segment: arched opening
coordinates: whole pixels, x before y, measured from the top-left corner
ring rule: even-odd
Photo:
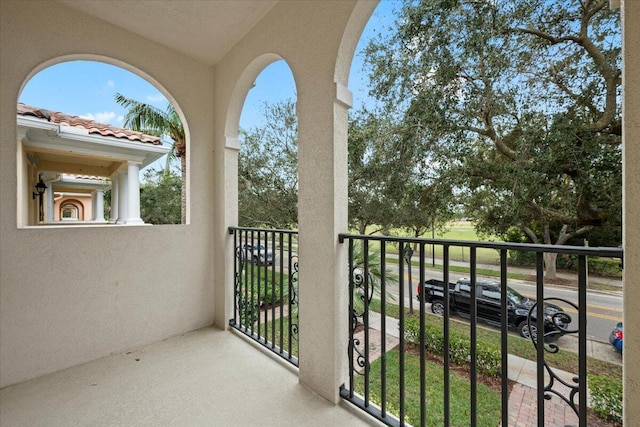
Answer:
[[[135,75],[126,64],[111,61],[114,65],[103,62],[74,58],[59,58],[57,63],[42,65],[24,85],[17,108],[18,136],[17,194],[18,226],[62,224],[60,212],[56,207],[56,199],[62,194],[80,194],[88,200],[86,214],[78,217],[78,221],[130,225],[145,224],[186,223],[188,218],[187,169],[188,130],[182,114],[171,97],[152,78],[137,70]],[[27,197],[41,179],[43,193],[37,197]],[[157,215],[156,212],[175,212],[177,208],[179,216]]]
[[[298,195],[296,89],[292,73],[287,63],[275,55],[263,55],[252,62],[246,69],[236,87],[227,122],[227,147],[231,148],[230,140],[234,140],[238,163],[237,176],[238,228],[234,229],[235,278],[234,325],[244,332],[257,326],[256,334],[268,341],[277,342],[281,356],[293,363],[297,364],[297,223],[297,199]],[[240,99],[245,101],[240,115]]]
[[[587,61],[577,64],[562,55],[568,52],[578,52],[574,58],[584,54],[579,45],[558,47],[561,43],[557,34],[566,35],[571,25],[553,27],[553,37],[544,40],[545,22],[562,22],[567,16],[553,15],[566,6],[557,1],[557,10],[543,9],[554,2],[539,2],[536,13],[543,18],[537,28],[533,13],[514,26],[515,17],[506,15],[493,2],[461,3],[450,9],[420,9],[414,1],[403,4],[403,14],[398,19],[399,37],[390,39],[381,38],[379,44],[371,46],[368,52],[374,68],[371,74],[378,77],[377,93],[382,95],[385,111],[379,112],[375,103],[370,104],[370,114],[363,114],[364,120],[351,120],[358,126],[349,126],[350,174],[369,177],[369,183],[350,188],[350,225],[359,234],[402,235],[413,239],[411,248],[406,241],[397,243],[395,258],[408,269],[396,268],[404,280],[394,286],[403,306],[412,311],[415,298],[412,294],[412,264],[421,263],[413,275],[414,285],[417,271],[423,284],[425,277],[448,282],[448,273],[442,276],[436,271],[425,271],[425,257],[435,267],[448,271],[451,262],[471,262],[470,274],[475,274],[476,263],[496,264],[496,250],[491,254],[473,250],[472,258],[464,259],[464,246],[456,249],[462,249],[462,260],[445,245],[429,244],[417,239],[422,236],[432,238],[437,225],[458,218],[471,218],[480,223],[486,238],[488,229],[495,232],[489,239],[511,241],[543,241],[541,234],[546,232],[546,243],[565,244],[564,235],[586,232],[585,228],[574,225],[588,216],[588,212],[579,212],[575,219],[571,216],[575,200],[581,200],[594,189],[609,188],[605,192],[610,203],[601,203],[601,213],[617,205],[617,212],[623,212],[619,205],[621,185],[619,141],[613,137],[620,132],[619,123],[615,116],[614,100],[621,88],[614,90],[614,84],[608,85],[606,94],[584,93],[586,86],[605,88],[604,81],[613,81],[618,73],[616,55],[616,14],[602,7],[601,22],[608,22],[592,33],[608,35],[594,42],[610,57],[610,62],[602,61],[602,69],[594,71],[597,67],[586,67]],[[536,213],[527,217],[526,209],[529,204],[541,212],[545,203],[564,209],[558,200],[576,190],[577,197],[568,197],[563,221],[569,219],[567,224],[561,224],[558,215],[545,226],[540,225],[547,219]],[[607,117],[606,110],[611,112],[609,127],[600,135],[591,134],[579,121],[585,108],[595,113],[593,117]],[[565,159],[566,151],[581,154],[556,168],[554,172],[572,164],[570,173],[581,171],[582,183],[575,182],[568,173],[560,178],[542,171],[560,158]],[[606,141],[612,145],[594,150],[592,159],[599,169],[582,168],[575,159],[585,160],[590,155],[582,148],[590,141]],[[611,239],[602,246],[618,246],[621,226],[616,215],[611,215],[609,229],[614,231],[593,238]],[[392,252],[385,244],[363,238],[370,250],[382,248],[382,255]],[[594,16],[588,12],[577,11],[583,25]],[[444,306],[437,300],[431,311],[444,315]],[[546,72],[545,67],[554,60],[563,67]],[[499,269],[494,265],[487,274],[497,280]],[[545,287],[553,288],[555,277],[545,277]],[[587,293],[585,288],[569,297],[574,301]],[[518,234],[518,227],[522,227],[523,219],[533,226]],[[549,62],[534,60],[528,62],[527,58],[540,58],[541,49]],[[591,184],[591,190],[582,184],[602,178],[601,185]],[[557,305],[568,311],[573,308],[565,300]],[[453,228],[455,233],[462,233],[469,223]],[[507,38],[517,32],[520,36],[518,44]],[[504,320],[507,315],[496,316],[494,311],[490,321]],[[453,52],[452,58],[445,58],[435,52]],[[478,297],[486,296],[486,288],[478,287]],[[579,102],[573,105],[567,101],[566,93]],[[387,145],[390,149],[376,154],[375,149]],[[542,266],[537,269],[538,283],[542,281]],[[351,343],[363,342],[354,332]],[[374,216],[386,210],[390,213],[386,218]],[[351,389],[359,393],[366,389],[365,385]],[[478,311],[487,319],[486,305]],[[355,95],[354,106],[364,105]],[[503,254],[502,261],[506,272],[507,257]],[[587,328],[580,331],[581,339],[587,335]],[[467,209],[463,215],[460,209],[464,201]],[[506,230],[519,240],[507,240],[509,236]],[[586,303],[581,303],[582,315],[587,309]],[[588,108],[578,103],[587,98]],[[474,235],[472,240],[490,240]],[[475,286],[466,285],[466,290],[475,291]],[[496,293],[491,291],[489,297],[495,301]],[[380,265],[368,265],[368,272]],[[611,174],[605,177],[599,173],[604,170]],[[600,43],[605,37],[610,37],[610,42]],[[589,199],[596,207],[597,197]],[[399,402],[393,401],[388,405],[397,407]],[[350,168],[354,165],[361,168],[358,172]],[[361,208],[359,212],[351,209],[353,205]],[[406,393],[419,395],[418,389]],[[574,239],[573,244],[579,246],[583,243]],[[609,332],[610,326],[605,326],[605,337]],[[580,136],[576,138],[575,129],[580,129]],[[362,373],[369,367],[365,361],[365,369],[355,372]],[[465,285],[455,289],[465,292]],[[359,60],[357,51],[353,67]],[[535,238],[533,227],[540,234]],[[384,159],[376,166],[374,160]],[[372,399],[374,404],[381,404],[379,400]],[[538,301],[544,298],[540,290]],[[463,167],[472,172],[466,175]],[[475,20],[467,20],[468,16],[474,16]],[[382,2],[378,9],[388,5]],[[426,343],[419,341],[420,349]],[[353,81],[355,90],[359,82]],[[358,152],[351,156],[354,147]],[[557,230],[549,233],[551,226]],[[343,76],[339,69],[336,76]],[[582,185],[583,193],[577,193]],[[618,377],[611,382],[619,383]],[[593,325],[597,320],[589,320]]]
[[[60,221],[73,221],[84,220],[84,204],[78,200],[70,199],[62,199],[59,204],[59,208],[57,209]]]
[[[265,67],[255,79],[245,99],[239,123],[239,138],[241,146],[238,157],[238,191],[239,225],[243,226],[293,229],[297,229],[297,120],[295,108],[296,100],[295,84],[291,70],[284,60],[278,60]]]

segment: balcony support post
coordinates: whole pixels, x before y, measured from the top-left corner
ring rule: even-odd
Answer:
[[[241,142],[236,136],[224,136],[224,150],[220,150],[218,162],[220,166],[216,168],[216,182],[218,183],[216,205],[220,207],[216,222],[216,233],[225,233],[216,235],[215,241],[225,245],[217,251],[220,255],[216,257],[215,280],[218,284],[216,288],[216,307],[214,325],[219,328],[227,329],[229,319],[234,317],[234,286],[235,280],[234,271],[236,247],[240,245],[241,237],[234,239],[233,235],[226,232],[230,226],[238,226],[238,158],[241,147]]]
[[[640,2],[632,0],[622,0],[621,3],[622,29],[623,69],[622,81],[623,93],[622,99],[623,121],[623,241],[624,254],[623,285],[624,294],[623,305],[624,338],[623,381],[623,425],[634,425],[640,418],[640,406],[636,403],[640,392],[640,312],[637,308],[637,303],[640,298],[640,287],[637,282],[640,275],[640,174],[637,167],[640,162],[640,86],[640,27],[637,23],[640,12]]]
[[[339,387],[345,380],[347,360],[348,293],[347,252],[345,247],[338,242],[337,234],[347,231],[347,118],[349,91],[339,84],[323,85],[316,82],[308,86],[306,96],[300,96],[297,105],[299,125],[298,129],[299,183],[298,213],[299,219],[299,370],[300,382],[332,403],[339,402]]]

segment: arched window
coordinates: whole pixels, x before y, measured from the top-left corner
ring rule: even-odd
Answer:
[[[72,204],[65,204],[61,206],[60,218],[64,221],[71,220],[78,220],[78,207]]]
[[[18,227],[54,223],[54,211],[59,220],[90,221],[93,209],[103,209],[104,199],[100,199],[93,208],[81,202],[76,213],[62,210],[55,205],[53,194],[59,192],[79,194],[83,193],[111,191],[107,200],[111,214],[110,223],[132,225],[149,223],[158,224],[187,222],[188,215],[187,172],[188,131],[181,113],[150,79],[145,80],[144,73],[134,74],[124,68],[106,63],[73,59],[55,64],[41,70],[26,82],[17,105],[18,143],[18,157],[23,159],[17,166],[19,192],[18,215]],[[47,188],[39,206],[30,196],[38,177],[42,177]],[[166,191],[165,186],[170,188],[172,198],[154,196],[160,191]],[[148,122],[154,123],[147,128],[152,135],[127,127],[146,127]],[[37,222],[38,207],[43,207],[44,219]],[[165,176],[172,178],[170,187],[166,182]],[[177,216],[163,214],[177,210]],[[162,212],[153,218],[148,212]],[[127,89],[126,93],[120,93],[119,88]],[[132,201],[126,201],[125,197],[134,197]],[[75,179],[62,179],[74,175]],[[87,96],[97,93],[101,96]]]

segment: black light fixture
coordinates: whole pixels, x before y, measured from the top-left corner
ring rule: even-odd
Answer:
[[[43,222],[44,220],[43,203],[43,195],[45,192],[47,188],[46,184],[43,181],[41,177],[40,177],[39,181],[35,186],[36,192],[32,192],[32,200],[39,196],[39,222]]]

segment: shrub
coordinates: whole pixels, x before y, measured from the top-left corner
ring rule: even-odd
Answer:
[[[252,278],[252,283],[246,285],[256,293],[256,297],[260,304],[268,305],[280,303],[283,296],[280,291],[280,274],[276,275],[275,282],[272,282],[272,277],[270,273],[265,276],[261,276],[259,281],[257,275]],[[283,283],[283,292],[284,296],[288,295],[288,283]]]
[[[524,266],[528,267],[531,266],[535,266],[536,260],[536,256],[535,252],[514,250],[508,250],[509,260],[509,264],[513,266]]]
[[[252,325],[258,320],[259,312],[259,305],[256,297],[249,293],[246,297],[243,295],[239,298],[238,305],[238,309],[240,317],[240,324],[246,327],[250,327]]]
[[[483,374],[496,377],[501,375],[501,356],[500,349],[489,343],[477,342],[476,353],[476,365],[479,372]],[[458,364],[469,364],[471,359],[471,346],[469,337],[454,331],[450,331],[449,338],[449,355],[451,362]],[[444,354],[444,337],[442,328],[436,325],[430,324],[425,324],[425,340],[424,345],[426,351],[435,355],[440,355]],[[416,316],[410,316],[405,319],[405,329],[404,334],[407,341],[419,346],[420,329],[419,320]]]
[[[616,277],[621,277],[622,272],[621,261],[617,259],[590,257],[588,260],[588,270],[590,274],[603,276]],[[517,251],[512,251],[509,251],[509,263],[513,266],[524,266],[531,267],[535,266],[536,258],[535,252]],[[563,254],[559,254],[557,258],[557,268],[565,270],[577,271],[578,262],[576,255]]]
[[[622,424],[622,413],[623,409],[622,404],[623,390],[621,378],[617,378],[609,376],[588,375],[588,385],[590,392],[592,409],[600,418],[612,420]]]
[[[621,261],[616,259],[600,258],[588,258],[588,264],[589,272],[593,274],[605,276],[621,276],[622,270]]]

